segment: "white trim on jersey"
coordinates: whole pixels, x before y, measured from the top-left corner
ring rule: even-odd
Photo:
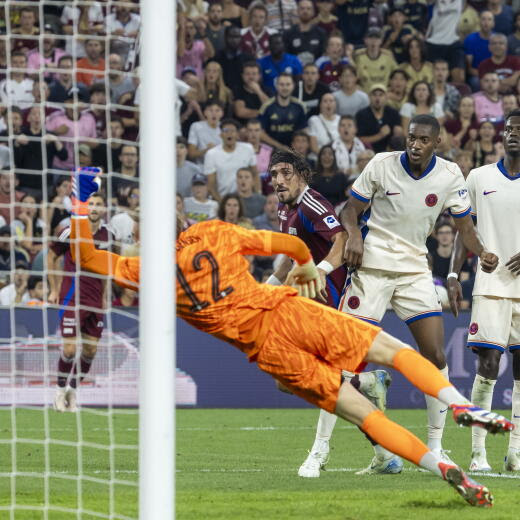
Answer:
[[[327,208],[311,195],[310,193],[306,192],[303,199],[303,202],[307,204],[308,206],[317,208],[314,210],[320,215],[324,213],[328,212]]]

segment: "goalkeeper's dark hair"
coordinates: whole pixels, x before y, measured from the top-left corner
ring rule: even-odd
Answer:
[[[288,150],[276,150],[271,157],[268,170],[270,172],[273,166],[280,163],[287,163],[292,165],[295,172],[308,184],[310,183],[314,173],[306,159],[300,154],[292,149]]]
[[[430,115],[424,114],[420,114],[415,116],[410,120],[409,127],[413,124],[419,125],[430,126],[432,129],[432,133],[436,136],[438,136],[440,132],[440,125],[437,119]]]
[[[520,117],[520,108],[516,108],[507,114],[505,118],[505,121],[506,123],[508,119],[512,117]]]

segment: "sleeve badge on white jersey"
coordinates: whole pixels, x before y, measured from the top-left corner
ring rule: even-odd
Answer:
[[[466,198],[468,194],[468,190],[466,189],[460,189],[458,192],[460,198],[464,199]]]
[[[337,220],[333,215],[326,216],[323,220],[329,229],[331,229],[340,225],[340,224]]]

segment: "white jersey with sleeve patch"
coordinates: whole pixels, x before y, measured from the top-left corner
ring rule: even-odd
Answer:
[[[499,257],[499,265],[493,273],[484,273],[478,265],[473,293],[474,296],[492,296],[506,298],[520,298],[520,276],[513,275],[505,265],[511,257],[520,252],[520,234],[516,227],[520,219],[520,176],[514,177],[509,176],[502,160],[497,163],[486,165],[472,170],[467,179],[468,191],[471,199],[472,213],[477,219],[477,229],[485,248]]]
[[[364,242],[363,267],[395,272],[412,273],[428,272],[426,240],[431,233],[438,217],[447,208],[453,217],[460,218],[470,213],[470,204],[466,186],[462,173],[457,165],[434,155],[426,169],[419,178],[412,176],[408,162],[408,155],[404,152],[386,152],[378,154],[369,162],[352,186],[352,196],[371,205],[362,216]]]

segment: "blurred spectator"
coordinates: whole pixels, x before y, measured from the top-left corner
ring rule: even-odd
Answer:
[[[252,219],[253,218],[258,216],[262,213],[265,202],[265,197],[259,193],[254,191],[255,183],[254,173],[248,168],[241,168],[237,170],[236,177],[237,191],[244,209],[244,216]]]
[[[357,81],[357,71],[352,65],[345,65],[340,77],[340,89],[334,92],[334,98],[336,99],[337,107],[337,113],[341,116],[345,115],[354,116],[360,110],[370,105],[368,96],[365,92],[358,88]]]
[[[486,164],[486,157],[490,155],[494,155],[496,151],[494,144],[494,140],[496,132],[495,128],[492,122],[488,121],[483,121],[480,126],[477,134],[475,131],[469,133],[469,139],[465,145],[464,149],[472,152],[474,165],[477,168]]]
[[[405,58],[405,45],[413,35],[413,31],[411,27],[405,24],[406,20],[406,16],[402,7],[395,7],[389,12],[388,19],[389,26],[383,34],[383,42],[382,47],[385,49],[391,49],[395,59],[398,64],[403,62]]]
[[[78,60],[76,66],[77,70],[76,77],[77,81],[89,87],[93,82],[98,80],[102,81],[104,78],[106,65],[105,61],[102,57],[103,51],[103,45],[101,41],[96,39],[87,39],[85,42],[85,48],[86,56]],[[96,71],[94,72],[87,72],[89,71]]]
[[[221,65],[217,62],[212,60],[207,63],[204,68],[203,95],[203,102],[207,104],[209,102],[215,100],[219,102],[222,106],[224,111],[224,115],[228,115],[231,111],[233,99],[231,89],[226,86],[223,76]]]
[[[1,289],[0,290],[0,306],[9,306],[22,303],[22,304],[27,303],[30,297],[27,291],[27,285],[29,274],[27,273],[28,265],[25,260],[19,260],[15,266],[15,270],[11,275],[12,282]],[[2,246],[0,244],[0,251]]]
[[[49,97],[50,91],[48,83],[42,79],[36,79],[33,83],[33,89],[32,89],[34,100],[34,104],[33,106],[38,105],[43,108],[45,118],[51,114],[60,110],[60,108],[51,105],[47,102]],[[28,116],[32,107],[31,106],[23,111],[23,120],[24,126],[28,126]]]
[[[503,0],[488,0],[487,5],[488,8],[492,13],[494,17],[494,28],[496,32],[507,36],[513,32],[513,10],[511,6],[506,4]]]
[[[369,91],[370,106],[359,111],[356,115],[356,121],[358,129],[358,135],[365,145],[370,144],[376,153],[385,151],[389,141],[392,136],[402,135],[403,131],[401,124],[401,118],[398,112],[386,104],[386,86],[382,84],[374,84]]]
[[[468,72],[467,81],[474,91],[478,90],[479,82],[479,77],[478,68],[480,63],[491,56],[489,45],[489,40],[494,28],[494,19],[491,11],[485,10],[480,13],[480,31],[472,33],[465,38],[464,43],[464,47],[466,58]]]
[[[312,168],[316,167],[315,166],[315,162],[316,156],[311,150],[311,142],[310,137],[307,132],[301,130],[294,133],[291,140],[291,148],[298,153],[304,157]],[[271,182],[270,175],[269,176],[269,182]]]
[[[271,193],[265,196],[265,202],[262,214],[253,219],[253,224],[256,229],[274,231],[279,232],[278,206],[279,202],[277,195],[275,193]]]
[[[389,6],[387,0],[374,0],[369,10],[368,25],[370,27],[376,27],[382,29],[388,14],[389,10]]]
[[[261,142],[262,128],[260,121],[257,119],[250,119],[247,123],[246,127],[247,133],[247,142],[252,145],[256,156],[256,164],[257,170],[261,175],[267,172],[271,156],[273,149],[269,146]]]
[[[240,84],[240,77],[244,63],[256,60],[254,56],[240,51],[241,32],[239,28],[231,25],[226,27],[224,32],[225,40],[225,48],[215,55],[215,60],[221,65],[224,79],[226,77],[226,84],[231,86]]]
[[[357,157],[359,153],[365,150],[365,146],[361,140],[356,136],[357,132],[357,128],[355,120],[352,116],[341,116],[338,129],[338,138],[331,144],[335,154],[338,170],[347,177],[354,173],[355,166],[357,162]]]
[[[475,8],[471,6],[467,0],[464,0],[464,7],[461,15],[459,21],[457,29],[461,42],[471,33],[478,31],[480,28],[479,14]]]
[[[297,23],[297,4],[296,0],[264,0],[264,3],[268,11],[268,26],[279,31],[283,31],[287,30],[295,23]]]
[[[21,263],[25,263],[27,266],[27,257],[22,250],[15,246],[15,243],[11,241],[11,229],[9,225],[0,226],[0,286],[4,286],[6,284],[10,270],[12,272],[13,267]]]
[[[316,169],[316,174],[311,181],[310,186],[321,194],[334,206],[338,204],[346,199],[346,192],[348,184],[347,180],[347,176],[340,172],[337,165],[333,148],[329,145],[325,145],[319,151]]]
[[[7,124],[4,130],[0,131],[0,143],[4,144],[5,146],[9,146],[10,141],[14,141],[15,136],[19,135],[21,133],[23,122],[23,115],[21,109],[13,105],[9,110],[6,110],[7,120]]]
[[[445,118],[444,112],[441,105],[435,101],[435,96],[432,88],[429,83],[422,81],[417,81],[412,87],[409,95],[408,102],[404,103],[400,111],[401,119],[401,125],[404,129],[408,129],[408,125],[411,119],[416,115],[420,115],[424,114],[431,115],[437,118],[442,125]]]
[[[260,107],[268,101],[269,97],[262,88],[261,83],[261,69],[257,62],[246,62],[243,67],[241,84],[235,87],[234,96],[234,113],[238,121],[243,124],[249,119],[258,117]]]
[[[469,133],[472,129],[476,132],[480,126],[475,115],[475,103],[473,97],[469,96],[465,96],[460,99],[456,118],[450,119],[446,121],[445,126],[448,132],[452,137],[452,141],[455,147],[459,148],[464,147],[469,138]]]
[[[89,108],[83,111],[82,116],[90,115],[94,120],[96,128],[97,137],[102,138],[106,133],[106,128],[108,116],[107,111],[106,88],[104,84],[100,83],[93,83],[89,90],[89,99],[90,103]]]
[[[88,5],[72,6],[64,6],[60,20],[64,34],[71,36],[76,35],[91,35],[104,34],[105,30],[103,8],[100,2],[95,1]],[[67,54],[80,58],[85,57],[85,38],[80,36],[67,39],[65,49]]]
[[[54,237],[56,230],[66,227],[70,224],[70,214],[72,207],[72,202],[70,197],[72,188],[70,178],[70,176],[62,176],[57,181],[49,199],[45,213],[46,230],[49,230],[49,234]]]
[[[138,167],[139,163],[138,150],[137,146],[133,145],[123,145],[121,148],[120,158],[121,164],[119,175],[113,174],[111,180],[111,197],[128,197],[132,189],[139,186],[139,172]]]
[[[425,4],[417,0],[413,0],[404,2],[403,9],[404,15],[405,13],[407,23],[411,25],[417,32],[422,33],[426,33],[427,23],[427,12],[428,8]]]
[[[409,78],[408,83],[408,87],[411,87],[416,81],[424,81],[428,83],[433,83],[433,64],[429,61],[425,61],[425,49],[423,41],[414,35],[407,43],[405,57],[406,61],[400,66],[407,74]]]
[[[225,42],[224,35],[224,26],[222,22],[222,6],[218,1],[209,6],[208,13],[208,17],[206,31],[206,35],[213,47],[215,53],[218,53],[224,49]]]
[[[201,170],[197,164],[186,160],[188,151],[186,138],[182,137],[177,137],[176,148],[176,187],[178,192],[184,197],[189,196],[191,192],[192,178],[197,174],[201,174]]]
[[[314,18],[313,23],[323,30],[326,34],[330,34],[335,31],[338,31],[337,24],[339,19],[332,12],[334,9],[334,0],[317,0],[317,16]]]
[[[30,74],[35,73],[39,73],[41,68],[43,72],[47,68],[57,68],[58,64],[60,58],[65,55],[65,51],[56,45],[56,40],[53,33],[53,28],[49,25],[45,25],[45,32],[42,46],[43,54],[40,54],[38,46],[27,54],[28,60],[27,67]],[[44,77],[48,80],[54,78],[54,72],[44,72]]]
[[[318,109],[319,101],[324,94],[331,91],[325,83],[319,81],[319,70],[316,64],[306,64],[303,69],[302,79],[297,82],[293,94],[297,99],[303,103],[306,108],[306,113],[308,117],[318,114]]]
[[[214,200],[209,199],[208,196],[207,178],[203,173],[198,173],[193,176],[191,183],[191,196],[184,197],[184,207],[186,216],[190,219],[198,222],[216,218],[218,209],[218,203]]]
[[[289,145],[294,131],[306,129],[307,125],[304,105],[295,98],[290,97],[294,87],[292,75],[288,73],[281,73],[278,78],[276,84],[276,96],[271,99],[260,108],[260,119],[263,127],[262,140],[274,148],[282,148]]]
[[[40,197],[36,198],[31,195],[27,194],[22,197],[17,205],[18,210],[16,219],[11,224],[11,228],[19,245],[29,252],[31,259],[35,256],[42,246],[42,238],[46,230],[44,221],[40,216]]]
[[[355,168],[354,175],[356,177],[362,172],[370,160],[375,156],[375,152],[371,149],[365,149],[364,151],[360,151],[357,155]]]
[[[503,111],[499,93],[499,80],[497,72],[486,72],[481,78],[480,83],[481,89],[482,90],[472,95],[475,103],[475,113],[478,122],[487,121],[498,122],[503,119]]]
[[[474,168],[473,158],[471,152],[464,150],[458,150],[455,154],[453,160],[460,168],[465,179],[466,179],[470,172]]]
[[[19,35],[22,37],[11,37],[13,51],[21,51],[25,54],[29,51],[38,48],[38,39],[37,37],[40,33],[38,26],[38,22],[37,11],[32,7],[27,5],[20,8],[20,13],[19,26],[12,29],[12,34]],[[28,38],[23,38],[23,36],[28,36]]]
[[[408,88],[409,76],[403,69],[394,69],[390,75],[388,86],[387,98],[387,102],[389,106],[399,111],[406,100],[408,92]]]
[[[75,88],[70,90],[64,105],[64,112],[58,112],[51,114],[47,120],[46,125],[46,130],[59,136],[67,150],[67,159],[63,160],[55,156],[53,162],[53,167],[60,169],[68,169],[73,168],[76,163],[74,144],[81,140],[85,140],[91,138],[96,138],[97,134],[95,120],[91,114],[86,114],[80,113],[80,108],[75,100],[76,96]]]
[[[519,104],[516,95],[512,94],[507,94],[502,97],[501,101],[504,117],[502,120],[494,124],[496,131],[495,142],[502,142],[503,140],[504,128],[506,116],[512,111],[518,108]]]
[[[298,76],[302,75],[303,69],[301,63],[297,57],[291,54],[286,53],[283,36],[277,33],[269,36],[269,46],[270,54],[265,56],[258,61],[262,70],[263,78],[263,85],[273,91],[276,81],[282,71],[287,74]]]
[[[247,11],[243,8],[238,5],[232,0],[221,0],[223,8],[223,21],[228,23],[235,27],[239,28],[243,27],[247,25]]]
[[[252,55],[256,58],[259,59],[265,56],[269,53],[269,36],[277,32],[276,30],[266,25],[267,21],[268,13],[267,9],[263,3],[257,1],[251,4],[249,8],[249,26],[242,30],[241,35],[240,49],[243,53]]]
[[[84,167],[89,167],[93,166],[92,159],[92,151],[90,147],[86,144],[80,144],[78,147],[78,155],[79,167],[83,168]]]
[[[218,215],[219,219],[225,222],[246,227],[250,229],[253,228],[251,220],[245,217],[242,203],[239,197],[236,193],[229,193],[223,197],[219,204]]]
[[[236,173],[239,168],[246,167],[251,167],[258,188],[260,188],[258,174],[256,168],[256,156],[252,146],[248,143],[241,142],[237,142],[239,126],[235,120],[227,119],[222,122],[221,129],[222,144],[211,148],[206,154],[204,160],[204,174],[208,176],[208,183],[209,191],[213,198],[218,201],[225,195],[236,191]]]
[[[114,215],[110,220],[110,227],[114,234],[116,241],[122,244],[133,244],[135,241],[134,232],[138,216],[137,214],[140,201],[140,194],[139,187],[135,186],[131,188],[127,197],[123,197],[117,202],[123,203],[122,210]]]
[[[284,36],[287,51],[291,54],[296,55],[300,61],[302,65],[315,62],[323,53],[325,45],[326,33],[314,24],[314,18],[315,14],[314,5],[311,0],[300,0],[297,7],[298,17],[298,22],[287,31],[285,31]]]
[[[33,80],[26,76],[27,64],[27,59],[25,54],[20,51],[15,51],[11,53],[11,69],[7,78],[0,82],[0,102],[6,106],[16,106],[22,109],[28,108],[35,101],[32,92]]]
[[[491,53],[491,57],[484,60],[479,64],[478,71],[479,78],[487,72],[497,72],[499,79],[499,91],[501,94],[512,93],[520,76],[520,58],[507,53],[507,37],[503,34],[494,34],[490,36],[489,45],[489,49]]]
[[[20,189],[25,192],[40,196],[49,192],[52,184],[52,176],[45,171],[51,168],[55,157],[62,161],[66,161],[68,157],[67,150],[55,134],[47,133],[43,134],[40,107],[34,106],[29,111],[27,120],[28,124],[16,138],[14,142],[14,160],[17,170],[28,170],[32,172],[20,172],[18,176]]]
[[[110,101],[115,104],[120,100],[121,96],[127,93],[135,93],[136,87],[133,81],[127,74],[123,72],[123,62],[121,56],[118,54],[113,53],[109,55],[109,66],[108,77],[110,92]]]
[[[50,92],[48,100],[51,102],[64,103],[67,98],[69,91],[73,88],[77,88],[78,92],[78,98],[83,101],[87,101],[89,97],[88,90],[83,84],[79,83],[74,87],[73,76],[73,58],[69,55],[63,55],[58,61],[58,68],[61,71],[55,75],[55,79],[49,84]]]
[[[124,128],[122,120],[118,115],[111,115],[110,123],[108,127],[107,142],[100,142],[97,147],[92,149],[92,165],[101,167],[104,172],[120,171],[121,163],[119,157],[121,152],[122,142],[121,142],[124,132]]]
[[[199,163],[203,162],[205,154],[212,148],[222,143],[221,135],[220,122],[223,116],[223,110],[221,104],[215,100],[207,103],[203,112],[206,121],[200,121],[192,124],[190,128],[188,139],[188,154],[189,158]]]
[[[2,170],[0,173],[0,220],[3,220],[4,224],[10,224],[13,215],[16,216],[17,212],[13,206],[13,203],[19,202],[24,195],[25,194],[17,189],[17,180],[11,170]]]
[[[29,295],[29,298],[26,303],[28,305],[43,305],[44,301],[46,298],[46,290],[43,280],[42,276],[32,275],[28,278],[27,287],[27,291]]]
[[[433,74],[434,78],[433,85],[433,89],[435,96],[435,100],[442,108],[447,118],[453,118],[458,106],[461,95],[457,88],[447,82],[449,75],[448,63],[444,60],[438,60],[434,63]]]
[[[445,59],[449,64],[453,83],[464,83],[465,73],[465,58],[463,46],[459,39],[457,29],[463,7],[463,0],[454,0],[447,2],[443,0],[435,0],[432,16],[429,24],[426,39],[428,60],[433,63],[438,59]]]
[[[382,42],[381,30],[371,27],[368,31],[364,40],[366,48],[361,48],[355,51],[354,55],[354,59],[358,73],[359,81],[361,88],[367,93],[374,84],[382,84],[387,85],[391,73],[397,66],[391,51],[381,48]]]
[[[339,79],[344,67],[350,62],[344,55],[344,41],[342,35],[333,34],[328,37],[325,50],[325,54],[316,61],[316,65],[318,66],[320,75],[320,81],[327,85],[330,90],[335,91],[340,88]]]
[[[208,11],[208,2],[203,0],[183,0],[180,2],[178,2],[178,12],[180,12],[187,17],[199,20],[199,19],[204,18]]]
[[[514,20],[514,32],[508,36],[507,44],[508,50],[509,55],[520,56],[520,11],[515,13]]]
[[[214,56],[214,50],[209,40],[205,37],[202,39],[196,39],[197,31],[194,21],[190,19],[186,19],[180,26],[179,33],[179,37],[184,36],[184,44],[178,46],[177,59],[177,76],[179,76],[184,68],[189,67],[194,69],[197,76],[202,75],[202,64],[206,61]]]
[[[311,116],[308,121],[308,132],[311,138],[311,149],[314,153],[318,153],[322,147],[333,142],[339,137],[338,128],[340,117],[337,113],[337,109],[335,97],[332,93],[326,93],[321,98],[319,106],[319,115]]]
[[[0,81],[3,81],[6,77],[7,62],[6,43],[5,37],[1,33],[0,35]]]
[[[115,8],[115,13],[108,14],[106,18],[106,34],[110,36],[112,41],[121,42],[129,44],[132,44],[138,36],[140,27],[140,17],[138,14],[131,12],[129,5],[117,5]],[[113,44],[111,44],[111,49],[113,48]]]
[[[139,307],[139,300],[137,291],[124,287],[118,287],[117,292],[119,292],[119,296],[116,296],[112,301],[112,307]]]
[[[373,2],[369,0],[336,0],[336,14],[338,17],[338,26],[347,42],[358,46],[363,43],[363,39],[367,31],[368,25],[369,10]]]

